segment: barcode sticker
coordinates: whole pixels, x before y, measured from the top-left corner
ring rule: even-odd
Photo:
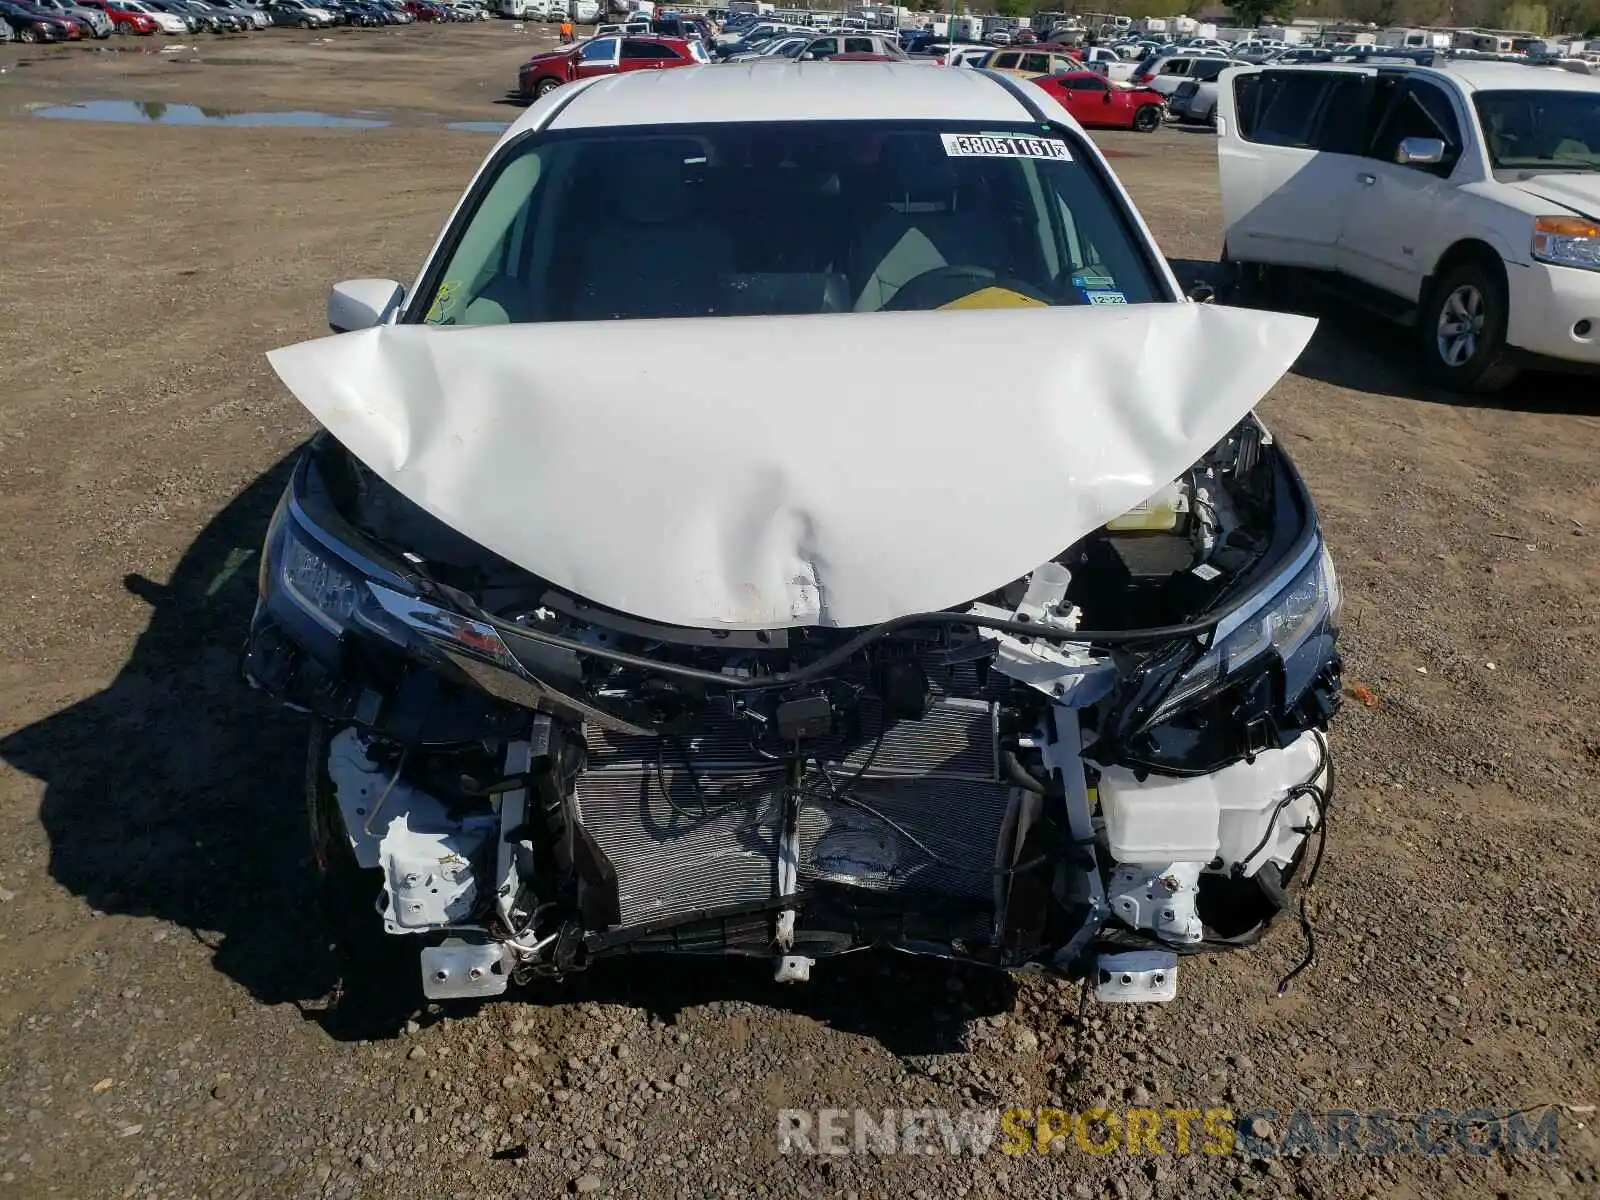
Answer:
[[[946,154],[951,157],[987,157],[1043,159],[1072,162],[1071,154],[1065,142],[1051,139],[1003,133],[989,133],[967,134],[943,133],[941,137]]]

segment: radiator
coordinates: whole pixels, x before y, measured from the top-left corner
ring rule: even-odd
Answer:
[[[828,779],[813,765],[804,781],[799,826],[801,887],[822,881],[890,893],[930,893],[981,900],[992,896],[996,847],[1010,800],[1010,788],[999,781],[994,706],[986,700],[940,695],[923,719],[895,721],[878,738],[879,714],[870,700],[863,703],[862,735],[817,745],[834,783],[858,796],[874,813],[836,798]],[[703,909],[760,902],[776,895],[778,849],[785,796],[785,768],[754,753],[742,719],[723,715],[706,720],[693,736],[674,744],[590,728],[588,765],[576,788],[580,819],[617,869],[622,926],[690,916]]]

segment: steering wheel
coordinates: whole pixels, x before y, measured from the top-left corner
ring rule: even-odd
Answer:
[[[948,264],[919,273],[901,286],[883,307],[883,311],[910,311],[935,309],[987,288],[997,288],[1013,292],[1045,304],[1055,303],[1050,296],[1028,283],[998,275],[993,269],[971,264]]]

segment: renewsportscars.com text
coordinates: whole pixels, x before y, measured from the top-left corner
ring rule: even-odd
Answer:
[[[1322,1112],[1260,1108],[1239,1112],[1226,1108],[1145,1108],[1073,1110],[1015,1107],[1003,1109],[859,1109],[779,1110],[776,1143],[781,1154],[826,1155],[982,1155],[995,1152],[1012,1155],[1078,1152],[1094,1155],[1243,1155],[1260,1157],[1306,1153],[1332,1156],[1469,1155],[1556,1153],[1558,1137],[1556,1109],[1536,1114],[1480,1108],[1461,1110],[1439,1108],[1405,1116],[1390,1110],[1333,1110]]]

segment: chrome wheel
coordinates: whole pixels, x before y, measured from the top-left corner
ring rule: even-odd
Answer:
[[[1470,361],[1476,352],[1486,321],[1484,297],[1477,287],[1463,283],[1454,289],[1446,298],[1440,310],[1436,326],[1436,339],[1439,358],[1447,367],[1461,367]]]

